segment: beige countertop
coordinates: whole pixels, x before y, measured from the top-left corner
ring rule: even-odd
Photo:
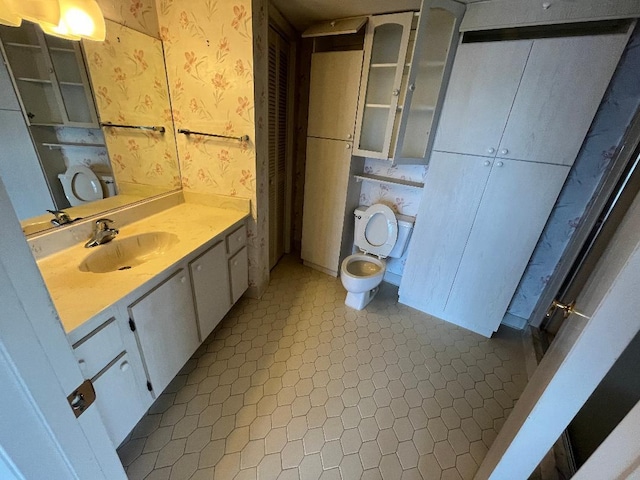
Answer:
[[[83,242],[38,260],[37,262],[66,332],[70,332],[103,310],[109,307],[174,265],[208,242],[248,216],[248,212],[214,207],[191,203],[183,203],[176,206],[123,227],[114,241],[142,233],[160,231],[175,234],[178,238],[178,243],[165,253],[131,269],[106,273],[83,272],[79,268],[80,263],[89,255],[101,247],[85,248]]]

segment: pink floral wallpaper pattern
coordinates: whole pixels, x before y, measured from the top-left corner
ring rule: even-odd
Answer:
[[[252,0],[199,0],[191,2],[182,2],[175,0],[157,0],[160,34],[164,47],[175,128],[231,136],[249,135],[250,140],[246,142],[232,139],[220,139],[196,135],[178,135],[177,141],[183,189],[191,191],[236,196],[250,199],[252,204],[252,217],[249,223],[249,279],[253,295],[258,295],[268,281],[268,257],[266,247],[266,220],[259,208],[265,208],[264,197],[265,182],[258,180],[258,170],[262,175],[266,170],[261,163],[258,168],[256,153],[256,141],[262,143],[264,111],[256,112],[255,90],[259,91],[258,109],[264,109],[264,82],[259,74],[254,82],[254,62],[258,61],[262,72],[264,61],[263,36],[261,32],[267,25],[263,0],[255,0],[258,16],[254,18]],[[254,24],[260,32],[254,36]],[[258,112],[258,128],[255,120]]]
[[[100,120],[110,123],[149,126],[165,126],[165,133],[150,131],[102,127],[109,152],[114,175],[120,192],[124,193],[141,185],[155,187],[165,190],[173,190],[181,185],[165,70],[162,45],[160,40],[107,20],[107,36],[105,42],[85,42],[84,47]]]
[[[154,37],[159,39],[158,17],[157,17],[155,0],[97,0],[98,3],[105,17],[120,24]]]

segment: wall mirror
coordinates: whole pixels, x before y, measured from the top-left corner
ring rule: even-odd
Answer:
[[[160,40],[108,20],[105,42],[76,42],[46,35],[35,25],[25,21],[20,28],[0,27],[0,44],[4,65],[0,65],[0,142],[3,146],[0,156],[0,173],[27,236],[53,227],[50,211],[63,210],[73,219],[89,217],[163,193],[180,188],[180,174],[162,44]]]

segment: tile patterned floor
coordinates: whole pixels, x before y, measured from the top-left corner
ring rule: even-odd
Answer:
[[[345,293],[339,280],[300,265],[296,259],[287,256],[272,273],[270,286],[261,300],[241,299],[159,398],[118,451],[130,479],[337,479],[471,479],[527,381],[519,334],[506,328],[489,340],[396,303],[397,289],[386,284],[365,311],[357,312],[344,307]]]

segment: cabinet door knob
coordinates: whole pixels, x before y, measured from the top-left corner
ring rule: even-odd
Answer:
[[[120,366],[120,370],[123,372],[127,371],[129,368],[129,362],[127,361],[123,361]]]
[[[183,276],[180,278],[180,282],[184,284],[186,282],[186,278]]]
[[[492,163],[488,160],[487,160],[484,162],[484,166],[488,166]]]
[[[346,145],[346,149],[351,149],[351,144],[347,143]]]
[[[487,151],[490,155],[491,154],[495,153],[495,149],[490,147],[490,148],[487,149]]]
[[[413,92],[414,90],[415,92],[415,84],[410,84],[408,88],[409,90]]]
[[[496,165],[497,167],[501,167],[503,166],[503,162],[499,161],[497,163],[496,161]]]
[[[399,93],[400,93],[398,89],[394,89],[392,92],[392,95],[397,97],[398,95],[399,97]]]
[[[507,149],[502,149],[500,152],[501,155],[505,155],[509,153],[509,150]]]
[[[197,265],[196,268],[197,271],[202,271],[202,267],[201,265]]]
[[[352,138],[352,134],[347,134],[347,138],[350,139]]]

